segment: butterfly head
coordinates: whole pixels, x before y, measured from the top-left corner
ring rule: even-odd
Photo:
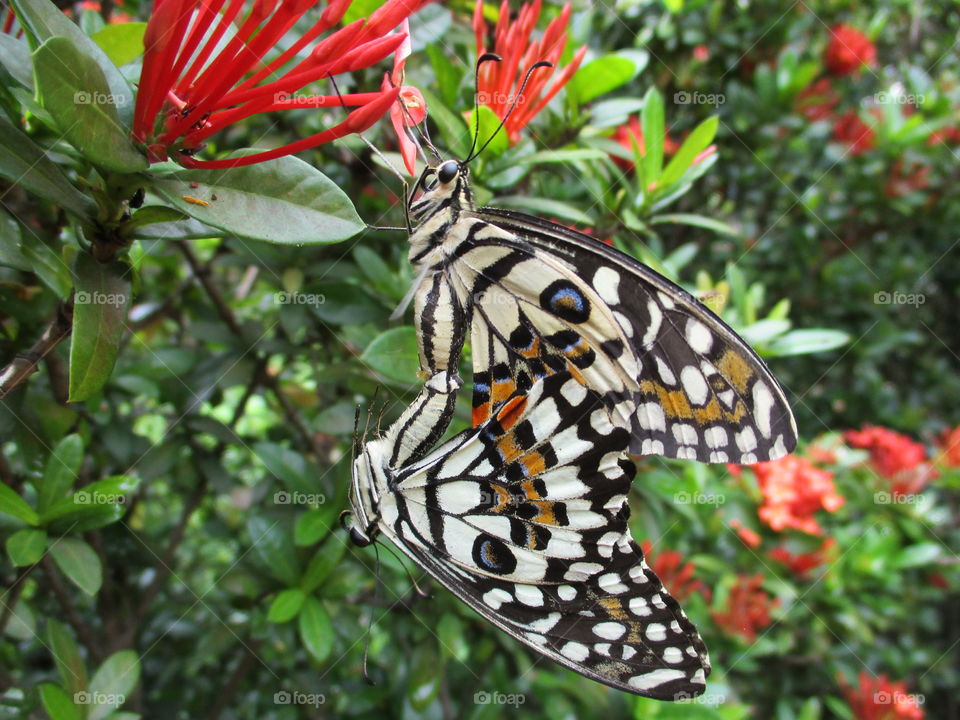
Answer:
[[[465,206],[470,207],[471,197],[468,180],[469,172],[466,163],[451,159],[425,168],[419,178],[409,201],[408,208],[410,215],[418,221],[423,221],[438,211],[448,208],[454,209]]]

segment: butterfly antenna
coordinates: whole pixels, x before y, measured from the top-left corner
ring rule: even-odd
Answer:
[[[494,53],[485,53],[478,58],[475,68],[475,92],[474,97],[475,101],[474,112],[474,132],[471,147],[466,160],[464,162],[468,163],[473,158],[477,143],[479,134],[479,127],[480,123],[479,118],[479,75],[482,64],[490,61],[501,62],[502,58],[498,55]]]
[[[359,403],[358,403],[355,409],[355,417],[352,446],[352,459],[355,459],[358,455],[360,447],[359,438],[359,422],[361,407]]]
[[[365,681],[372,686],[376,684],[370,676],[368,670],[368,661],[374,610],[371,610],[367,625],[365,636],[365,643],[362,667],[362,674]],[[379,599],[382,580],[380,576],[380,559],[378,547],[379,543],[374,543],[375,557],[375,581],[374,600],[373,607],[376,608]]]
[[[533,73],[538,69],[544,67],[553,67],[553,64],[547,61],[540,61],[531,66],[525,75],[522,83],[513,101],[504,115],[496,129],[484,143],[475,153],[471,152],[471,154],[465,162],[468,163],[481,154],[486,147],[490,144],[504,126],[509,117],[514,111],[523,97],[524,91]],[[476,125],[479,126],[479,119]]]

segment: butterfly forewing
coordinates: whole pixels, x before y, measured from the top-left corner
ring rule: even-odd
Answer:
[[[516,393],[494,406],[488,420],[456,437],[420,461],[395,473],[392,498],[382,504],[381,530],[408,555],[488,620],[544,655],[591,678],[631,692],[666,699],[702,692],[709,667],[706,651],[695,629],[646,564],[628,529],[626,496],[634,470],[624,451],[630,439],[626,430],[613,424],[603,399],[564,371],[535,382],[527,393]]]

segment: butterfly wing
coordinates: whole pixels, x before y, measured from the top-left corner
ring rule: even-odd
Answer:
[[[380,498],[380,530],[418,564],[490,622],[545,656],[595,680],[632,693],[671,700],[702,693],[709,667],[706,650],[694,627],[645,562],[629,531],[626,498],[634,468],[624,452],[629,440],[628,432],[612,423],[603,400],[563,371],[534,383],[527,394],[516,394],[496,405],[490,418],[478,427],[463,432],[420,461],[397,472],[392,483],[395,491]]]
[[[483,421],[491,406],[514,389],[511,383],[567,369],[605,397],[624,426],[632,429],[630,452],[713,462],[753,463],[786,455],[796,446],[796,426],[782,390],[761,359],[723,321],[683,289],[622,252],[562,226],[514,212],[485,208],[471,214],[480,226],[449,266],[451,275],[464,292],[472,292],[472,333],[475,421]]]

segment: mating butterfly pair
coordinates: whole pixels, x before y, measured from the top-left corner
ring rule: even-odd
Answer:
[[[419,271],[413,293],[422,369],[429,378],[418,398],[382,437],[366,444],[353,466],[351,535],[358,544],[368,544],[381,534],[486,619],[538,652],[586,676],[627,692],[670,700],[701,694],[710,668],[706,649],[695,628],[646,563],[628,528],[626,497],[635,468],[627,453],[749,464],[782,456],[796,447],[796,430],[787,400],[764,364],[732,330],[685,291],[627,255],[563,226],[514,212],[473,206],[466,164],[451,160],[423,171],[407,210],[418,223],[410,238],[410,260]],[[449,425],[460,381],[455,371],[469,331],[473,368],[473,427],[432,450]]]

